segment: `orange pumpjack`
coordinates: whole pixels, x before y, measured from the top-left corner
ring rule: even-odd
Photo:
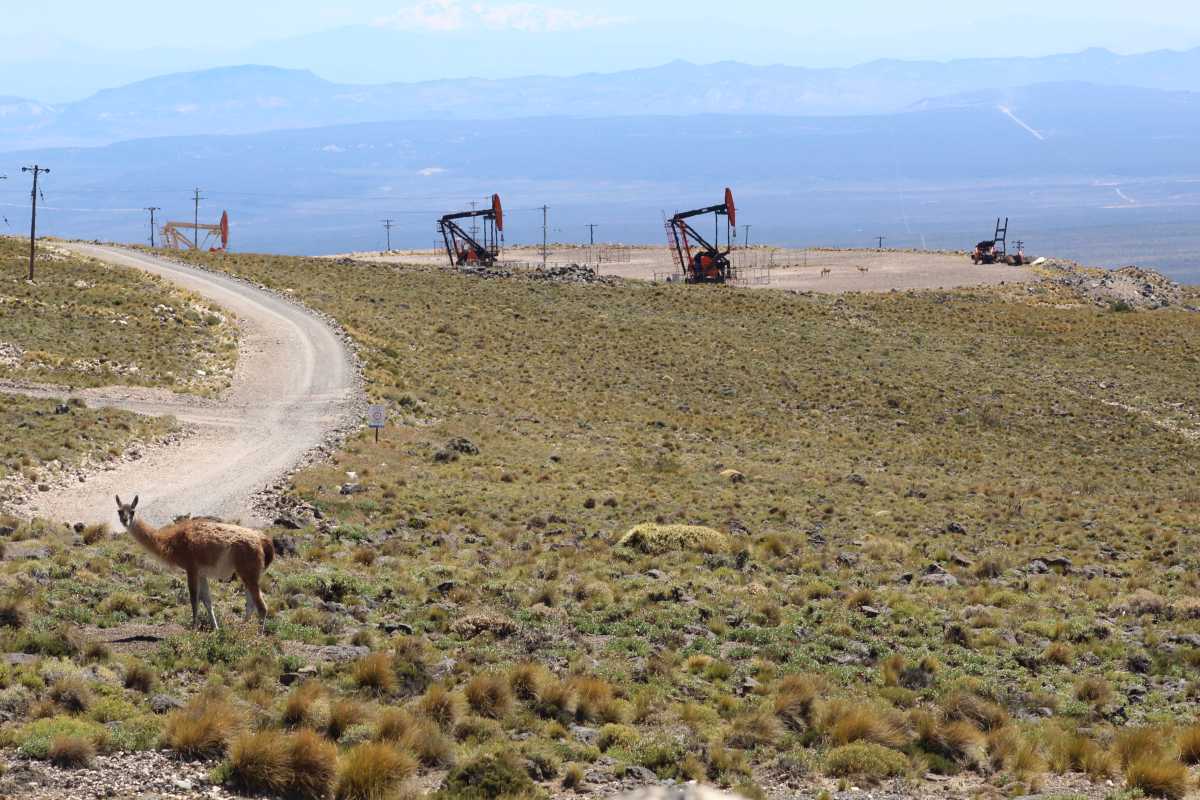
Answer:
[[[492,267],[498,259],[503,238],[504,218],[500,197],[496,194],[492,196],[491,208],[448,214],[439,219],[438,228],[443,237],[447,253],[452,267]],[[476,239],[460,225],[459,220],[478,218],[483,219],[482,241]]]
[[[736,208],[731,190],[726,187],[724,204],[675,214],[666,224],[669,245],[675,252],[686,282],[690,284],[725,284],[734,278],[733,269],[729,256],[732,250],[733,232],[736,228]],[[715,231],[713,244],[706,240],[687,220],[713,213]],[[719,224],[721,217],[726,217],[726,245],[723,250],[720,245]]]

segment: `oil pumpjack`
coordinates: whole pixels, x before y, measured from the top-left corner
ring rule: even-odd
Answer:
[[[668,245],[675,253],[684,276],[685,282],[689,284],[726,284],[735,278],[734,269],[729,257],[732,250],[733,232],[736,228],[736,209],[731,189],[725,188],[724,203],[700,209],[677,213],[666,223]],[[714,215],[714,238],[710,244],[688,221],[709,214]],[[720,221],[723,216],[726,222],[726,243],[723,250],[720,241]]]
[[[500,196],[492,195],[491,208],[447,214],[439,220],[438,228],[443,237],[451,267],[493,267],[499,255],[503,240],[504,216]],[[482,219],[482,235],[477,238],[458,223],[470,219]]]

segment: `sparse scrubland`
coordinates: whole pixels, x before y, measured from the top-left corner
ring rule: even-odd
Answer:
[[[134,270],[80,257],[53,243],[40,243],[34,283],[27,282],[28,241],[0,236],[0,379],[78,388],[117,385],[161,387],[192,394],[213,395],[228,386],[236,356],[236,328],[224,313],[159,279]]]
[[[46,558],[3,562],[0,650],[31,655],[0,669],[0,708],[10,764],[28,757],[74,768],[112,752],[161,746],[213,766],[209,777],[232,791],[296,797],[380,798],[429,791],[450,799],[605,793],[659,779],[712,781],[752,797],[810,795],[884,782],[904,794],[1069,792],[1180,797],[1194,790],[1200,751],[1200,579],[1191,543],[1200,525],[1199,314],[1180,310],[1129,313],[1080,303],[1062,286],[834,297],[644,285],[582,286],[462,278],[442,271],[275,257],[201,255],[203,262],[286,292],[337,318],[360,345],[372,400],[389,404],[393,422],[378,444],[364,432],[329,462],[297,473],[279,514],[298,530],[276,530],[281,557],[267,575],[268,637],[234,623],[235,586],[213,587],[227,631],[185,633],[186,587],[120,536],[17,523],[9,538],[37,540]]]

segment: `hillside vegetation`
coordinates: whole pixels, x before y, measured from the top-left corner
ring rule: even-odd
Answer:
[[[25,686],[32,704],[5,727],[12,744],[37,757],[48,721],[104,750],[147,746],[157,735],[181,754],[223,761],[214,777],[244,792],[379,797],[406,777],[451,797],[606,791],[656,778],[710,780],[756,796],[908,778],[915,793],[929,772],[1016,796],[1085,775],[1175,797],[1194,783],[1188,765],[1200,758],[1194,715],[1200,648],[1200,582],[1189,541],[1200,525],[1200,414],[1193,388],[1200,361],[1200,314],[1172,310],[1131,314],[1078,303],[1062,287],[833,297],[643,285],[585,286],[465,278],[435,270],[244,255],[199,260],[293,295],[338,319],[360,345],[372,398],[389,406],[393,422],[377,444],[364,432],[332,462],[300,471],[283,503],[298,553],[271,567],[268,648],[252,629],[171,635],[147,652],[87,652],[108,626],[158,626],[187,618],[181,581],[152,567],[126,539],[99,539],[76,553],[52,533],[18,532],[49,541],[68,579],[45,583],[29,565],[5,564],[4,584],[24,587],[36,612],[5,633],[7,649],[43,654],[43,662],[8,671],[9,693]],[[96,707],[69,702],[54,687],[91,656],[108,663],[86,670],[94,700],[116,698],[125,720],[105,734]],[[148,665],[166,690],[194,697],[186,708],[158,717],[140,687]],[[313,784],[297,790],[299,752],[322,762]],[[235,590],[221,586],[217,603],[229,619]]]
[[[72,388],[119,385],[163,387],[186,393],[213,395],[228,386],[236,358],[236,326],[221,311],[151,275],[81,257],[51,243],[40,244],[34,283],[27,282],[28,240],[0,236],[0,379],[54,384]]]

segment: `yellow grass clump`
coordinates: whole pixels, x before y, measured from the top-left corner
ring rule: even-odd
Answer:
[[[618,542],[618,546],[631,548],[647,554],[656,555],[676,551],[698,551],[708,553],[719,553],[728,551],[728,537],[715,529],[702,526],[672,525],[663,525],[652,523],[644,523],[636,526],[627,532]]]

